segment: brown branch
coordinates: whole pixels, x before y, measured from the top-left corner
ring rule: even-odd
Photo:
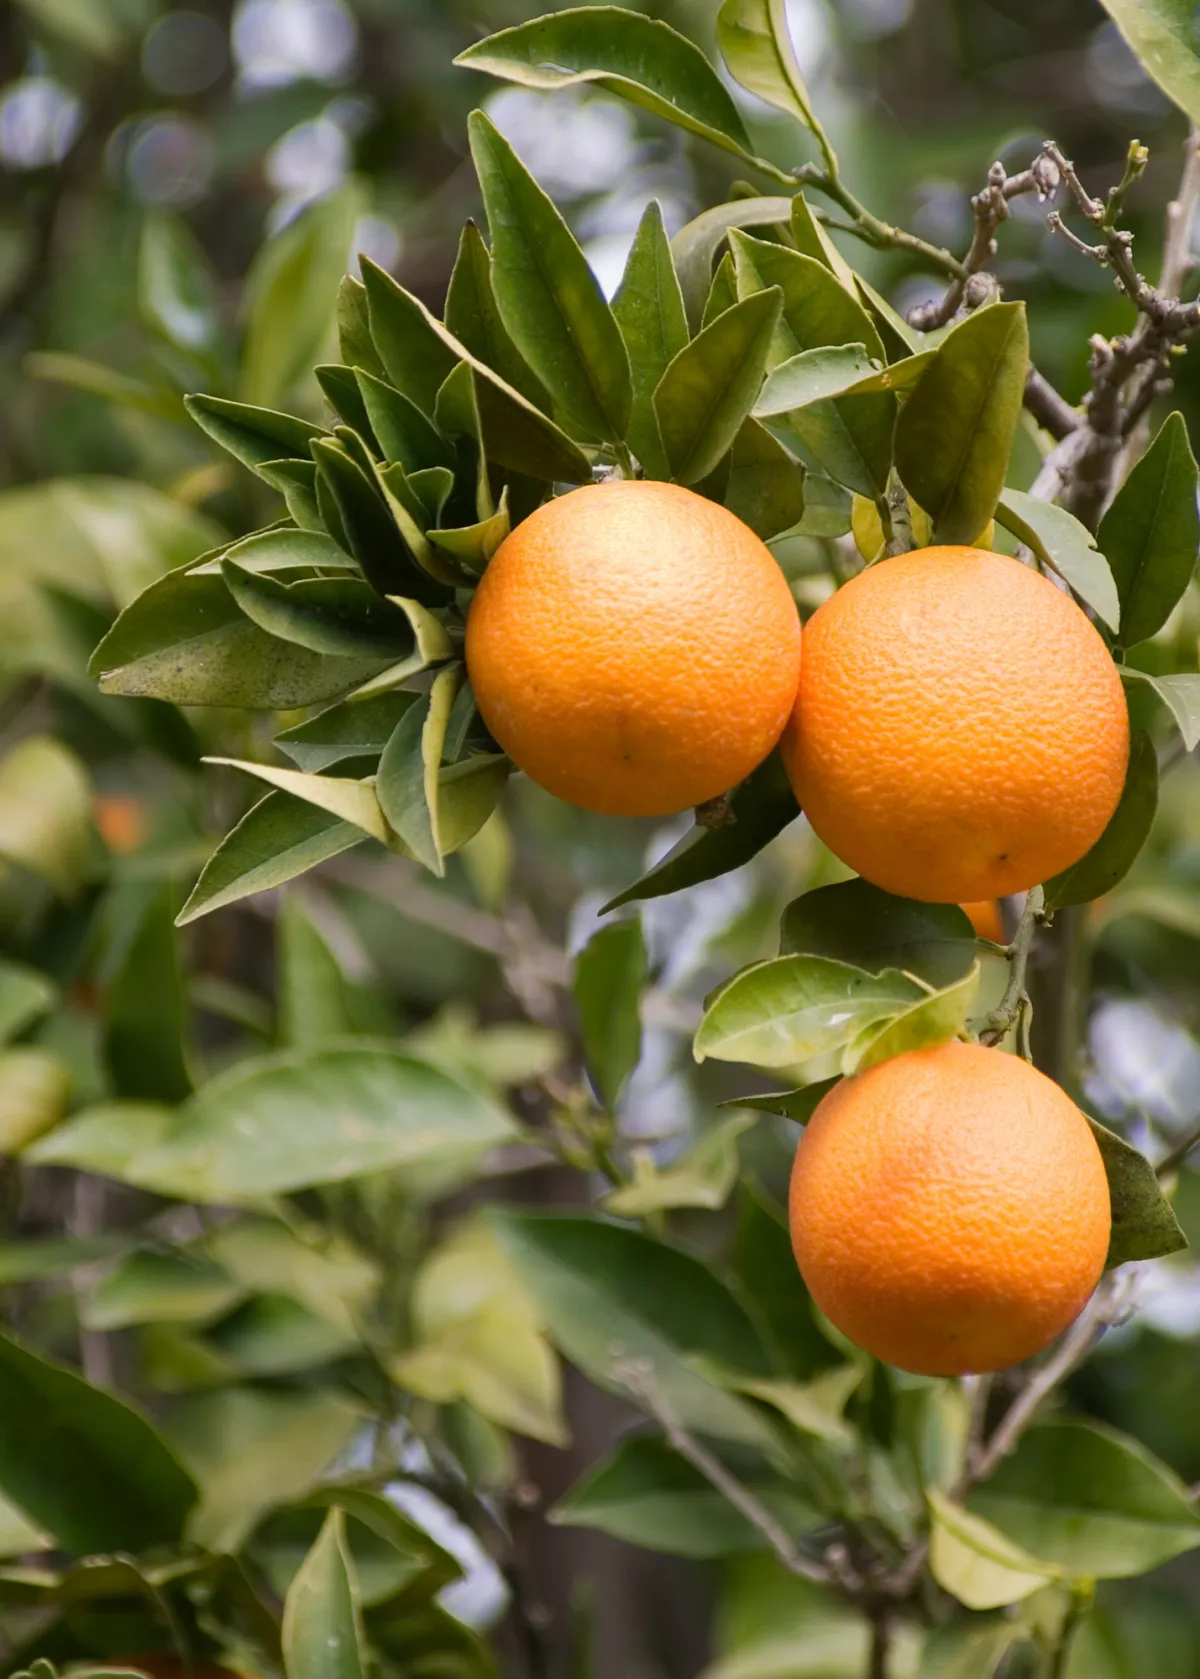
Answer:
[[[1155,1166],[1156,1175],[1161,1179],[1169,1176],[1184,1163],[1193,1150],[1200,1144],[1200,1126],[1197,1126],[1174,1145]]]
[[[1024,398],[1025,406],[1041,426],[1059,442],[1083,425],[1083,417],[1079,410],[1071,405],[1032,364],[1027,375]]]

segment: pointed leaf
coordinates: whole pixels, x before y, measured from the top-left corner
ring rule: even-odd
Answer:
[[[717,18],[717,37],[721,53],[736,80],[764,101],[800,121],[811,130],[815,125],[811,105],[789,33],[785,0],[724,0]]]
[[[278,1040],[282,1046],[306,1050],[325,1040],[351,1036],[355,1025],[349,1010],[345,975],[328,944],[294,893],[285,895],[283,909],[277,923]]]
[[[719,246],[729,235],[731,229],[772,224],[788,224],[791,214],[792,199],[779,197],[762,197],[735,201],[707,210],[685,226],[672,240],[671,246],[689,321],[695,329],[699,327],[712,279],[713,258]]]
[[[170,344],[187,354],[201,356],[215,347],[219,339],[218,286],[202,247],[181,218],[160,214],[148,216],[143,226],[138,258],[138,307],[143,322]]]
[[[390,834],[373,787],[365,782],[346,778],[311,775],[295,770],[226,758],[209,758],[206,762],[240,770],[316,807],[341,821],[351,823],[364,833],[384,843],[388,842]]]
[[[411,626],[405,614],[378,595],[363,579],[351,576],[305,579],[286,585],[267,575],[247,571],[227,556],[221,573],[231,595],[248,618],[270,635],[313,651],[334,656],[385,659],[393,663],[412,654],[414,639]]]
[[[1018,1603],[1061,1575],[1059,1567],[1030,1555],[991,1524],[954,1503],[939,1490],[931,1487],[927,1492],[931,1513],[930,1570],[939,1585],[971,1610],[987,1610]]]
[[[1133,735],[1124,788],[1117,809],[1100,838],[1079,862],[1046,883],[1045,900],[1048,909],[1084,904],[1103,896],[1119,883],[1134,865],[1151,831],[1158,806],[1158,766],[1155,748],[1150,736],[1140,730]]]
[[[641,997],[647,978],[647,953],[639,916],[599,928],[576,958],[573,969],[573,991],[589,1073],[606,1110],[615,1111],[623,1088],[641,1056]]]
[[[303,531],[324,533],[324,527],[319,508],[316,483],[316,467],[312,461],[282,459],[262,463],[257,470],[260,477],[283,497],[290,517]],[[341,555],[341,563],[345,565],[345,556]]]
[[[433,423],[412,400],[369,372],[359,369],[356,373],[358,385],[372,430],[382,450],[385,461],[399,463],[410,473],[434,466],[454,467],[455,461],[453,447],[439,433]]]
[[[758,394],[781,307],[780,293],[773,288],[746,299],[714,321],[674,358],[653,394],[653,404],[666,455],[675,481],[692,485],[712,472],[733,444]]]
[[[659,1212],[686,1207],[700,1207],[715,1211],[726,1204],[737,1182],[739,1170],[738,1137],[756,1122],[752,1113],[739,1113],[712,1128],[684,1157],[661,1170],[655,1166],[649,1150],[634,1150],[635,1180],[604,1196],[604,1209],[617,1217],[636,1219]]]
[[[824,263],[853,295],[859,296],[856,275],[808,204],[802,191],[793,197],[790,224],[791,234],[797,249],[802,253]]]
[[[878,372],[862,344],[847,344],[804,351],[779,364],[768,376],[755,407],[755,415],[760,418],[771,418],[845,392],[849,388]]]
[[[187,1003],[173,922],[177,898],[169,884],[160,887],[148,900],[109,987],[104,1006],[103,1053],[115,1093],[121,1097],[173,1103],[184,1100],[193,1089],[186,1062]]]
[[[694,1040],[695,1058],[744,1061],[766,1068],[789,1067],[845,1047],[867,1026],[900,1013],[923,995],[919,986],[894,969],[873,976],[845,963],[815,956],[787,956],[746,969],[722,986],[710,1000]]]
[[[1200,511],[1197,504],[1200,476],[1181,413],[1170,415],[1119,491],[1101,522],[1096,541],[1112,570],[1120,600],[1120,641],[1123,646],[1134,646],[1158,632],[1185,591],[1194,572],[1200,541]]]
[[[632,398],[629,359],[613,314],[584,256],[557,208],[520,162],[514,150],[482,112],[473,113],[469,122],[471,147],[486,206],[493,247],[493,284],[503,320],[516,345],[561,411],[589,435],[607,441],[623,441],[629,422]]]
[[[749,139],[735,104],[713,68],[693,43],[662,22],[615,6],[591,6],[552,14],[492,35],[460,54],[454,63],[529,87],[551,89],[592,82],[737,155],[743,155]]]
[[[1035,553],[1039,560],[1063,578],[1086,606],[1090,607],[1110,630],[1117,631],[1121,610],[1116,587],[1109,564],[1097,547],[1097,539],[1065,509],[1036,499],[1026,493],[1005,488],[997,505],[995,519]]]
[[[384,376],[384,367],[371,338],[368,300],[365,286],[361,280],[351,275],[345,275],[342,280],[337,297],[337,319],[339,346],[343,362],[348,366],[378,377]]]
[[[612,308],[629,356],[633,383],[633,401],[627,441],[648,477],[667,478],[670,474],[653,406],[653,393],[670,363],[689,341],[685,308],[658,202],[653,199],[643,213]]]
[[[804,489],[805,473],[800,461],[762,425],[750,417],[743,424],[733,444],[724,504],[766,542],[790,529],[803,517],[805,506]]]
[[[180,927],[210,912],[258,892],[274,888],[362,841],[363,829],[309,803],[282,792],[271,792],[250,810],[212,853],[177,920]]]
[[[367,1664],[359,1611],[357,1576],[346,1540],[344,1515],[339,1508],[330,1509],[318,1538],[299,1569],[288,1592],[281,1624],[286,1679],[365,1679]]]
[[[187,574],[192,577],[209,576],[221,577],[225,560],[231,560],[244,570],[256,573],[294,572],[302,575],[317,571],[333,570],[355,574],[354,562],[322,531],[295,529],[285,525],[256,532],[191,566]]]
[[[76,1114],[40,1140],[28,1152],[29,1161],[39,1164],[70,1166],[102,1176],[121,1176],[128,1160],[157,1146],[171,1123],[172,1109],[155,1104],[132,1102],[103,1102]]]
[[[1122,668],[1122,676],[1127,681],[1143,682],[1150,686],[1170,711],[1188,752],[1193,751],[1200,742],[1200,675],[1153,676],[1127,666]]]
[[[1023,303],[1000,303],[977,311],[951,330],[901,411],[895,428],[896,465],[905,487],[934,520],[934,543],[971,543],[993,515],[1003,488],[1009,459],[1021,415],[1029,357],[1028,331]]]
[[[719,315],[737,303],[736,272],[731,254],[727,251],[722,258],[713,276],[700,324],[702,329]]]
[[[185,398],[185,405],[193,420],[221,447],[253,471],[266,462],[289,457],[309,459],[309,443],[312,438],[320,435],[320,428],[287,414],[214,396],[192,395]]]
[[[429,692],[404,712],[380,759],[376,788],[379,804],[388,823],[414,857],[439,877],[444,871],[438,808],[439,772],[450,711],[462,674],[458,667],[439,672]]]
[[[1197,51],[1194,14],[1187,0],[1100,0],[1145,71],[1195,123],[1200,123],[1200,55]]]
[[[336,442],[322,440],[312,446],[318,471],[333,497],[350,550],[368,581],[379,595],[400,595],[416,599],[427,605],[445,604],[450,592],[433,578],[422,564],[416,548],[425,546],[418,530],[402,530],[377,481]]]
[[[368,304],[371,337],[391,385],[431,418],[437,391],[458,360],[454,351],[433,328],[428,312],[387,273],[370,261],[362,262],[362,273]]]
[[[1183,1250],[1189,1245],[1151,1163],[1132,1145],[1088,1115],[1086,1116],[1100,1150],[1108,1179],[1112,1214],[1112,1231],[1106,1269],[1133,1261],[1157,1258]]]
[[[824,1097],[841,1081],[839,1075],[797,1089],[746,1096],[722,1104],[778,1114],[806,1125]]]
[[[967,975],[924,998],[878,1029],[870,1028],[850,1045],[843,1054],[842,1071],[847,1077],[899,1054],[942,1044],[963,1034],[979,989],[980,965],[977,960]]]
[[[476,224],[469,220],[464,227],[446,298],[445,323],[448,330],[475,356],[537,407],[548,411],[551,399],[513,341],[503,321],[494,288],[491,255]]]
[[[974,932],[966,915],[957,905],[935,905],[898,898],[858,878],[808,892],[787,906],[781,922],[781,953],[828,957],[877,973],[889,968],[915,973],[935,988],[949,985],[969,974],[976,955]]]
[[[416,693],[401,691],[381,695],[374,699],[341,704],[330,708],[275,737],[275,744],[292,759],[299,769],[312,773],[320,773],[347,759],[381,755],[404,712],[417,701]]]

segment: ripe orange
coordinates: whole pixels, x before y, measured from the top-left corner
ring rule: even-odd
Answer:
[[[1084,1116],[1059,1087],[1019,1058],[979,1046],[956,1042],[897,1056],[837,1085],[819,1104],[799,1144],[791,1181],[789,1218],[796,1261],[818,1306],[843,1333],[875,1356],[910,1372],[945,1376],[996,1370],[1030,1357],[1063,1331],[1080,1312],[1102,1273],[1110,1238],[1110,1198],[1101,1154]]]
[[[980,901],[964,903],[960,906],[966,914],[977,936],[998,944],[1006,944],[1008,939],[999,903],[994,898]]]
[[[793,786],[816,833],[842,861],[874,884],[899,895],[932,902],[971,902],[1023,891],[1075,863],[1101,835],[1121,796],[1129,751],[1128,715],[1119,677],[1100,636],[1081,609],[1049,580],[1012,558],[968,548],[930,548],[883,561],[856,576],[822,605],[805,627],[805,655],[795,708],[780,746]]]
[[[630,816],[666,815],[719,796],[744,778],[772,751],[795,698],[800,656],[800,620],[786,580],[766,545],[733,514],[690,490],[658,481],[616,481],[579,488],[542,506],[515,529],[492,558],[470,606],[465,658],[479,710],[498,743],[531,779],[564,800],[596,812]]]

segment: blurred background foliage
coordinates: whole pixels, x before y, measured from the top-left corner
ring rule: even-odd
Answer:
[[[64,1115],[116,1098],[170,1103],[264,1049],[352,1033],[392,1035],[541,1115],[566,1043],[569,958],[594,930],[597,908],[685,828],[583,817],[521,783],[440,884],[362,848],[278,904],[254,898],[175,937],[169,923],[212,844],[250,802],[231,774],[196,774],[203,751],[241,757],[246,719],[97,697],[83,667],[114,612],[158,574],[278,515],[279,507],[185,420],[180,393],[196,389],[320,413],[310,366],[330,343],[336,280],[361,250],[438,308],[464,217],[481,214],[464,118],[481,101],[570,219],[607,290],[613,290],[645,201],[658,197],[670,232],[729,189],[728,162],[603,93],[530,94],[452,68],[451,58],[480,35],[537,14],[528,0],[263,0],[175,9],[151,0],[8,0],[0,9],[0,942],[0,1151],[47,1132],[39,1165],[1,1163],[0,1301],[23,1335],[149,1403],[193,1467],[235,1440],[244,1478],[212,1519],[252,1525],[258,1514],[246,1461],[274,1439],[296,1482],[355,1456],[356,1419],[382,1404],[350,1308],[369,1296],[382,1313],[414,1309],[387,1290],[468,1207],[454,1159],[430,1159],[427,1176],[298,1198],[324,1232],[316,1266],[306,1230],[242,1219],[222,1246],[208,1215],[55,1163],[54,1128]],[[789,0],[796,49],[855,189],[866,203],[935,242],[961,249],[969,236],[969,201],[994,157],[1017,169],[1052,135],[1096,188],[1116,179],[1134,134],[1153,154],[1131,212],[1148,268],[1179,172],[1185,129],[1092,0]],[[837,1679],[862,1672],[862,1631],[754,1558],[734,1566],[715,1625],[710,1564],[669,1562],[596,1533],[518,1525],[524,1599],[447,1508],[423,1493],[415,1464],[407,1504],[467,1565],[447,1607],[518,1642],[546,1607],[561,1644],[577,1575],[594,1581],[595,1674],[747,1679]],[[1153,843],[1119,893],[1090,912],[1095,988],[1082,1065],[1092,1100],[1140,1142],[1168,1139],[1200,1118],[1200,777],[1189,761],[1168,778]],[[799,890],[841,873],[799,824],[749,868],[644,910],[652,973],[641,1061],[620,1106],[621,1130],[669,1164],[710,1128],[731,1075],[692,1067],[686,1032],[714,978],[767,949],[780,906]],[[1069,1401],[1141,1438],[1188,1482],[1200,1481],[1200,1271],[1188,1255],[1143,1268],[1137,1313],[1074,1381]],[[1105,273],[1048,233],[1036,202],[1017,199],[995,268],[1010,295],[1028,299],[1036,363],[1074,401],[1085,389],[1090,334],[1118,332],[1127,316]],[[1186,1558],[1136,1587],[1111,1588],[1072,1663],[1074,1679],[1186,1679],[1200,1670],[1200,1571]],[[483,1478],[551,1502],[607,1447],[622,1408],[570,1376],[571,1452],[547,1396],[516,1462],[500,1405],[449,1407]],[[855,254],[860,266],[902,310],[940,289],[902,255]],[[520,1199],[578,1200],[587,1180],[530,1163],[517,1148],[504,1163]],[[779,1188],[789,1137],[771,1121],[739,1141],[743,1166]],[[313,1534],[283,1517],[260,1534],[260,1560],[283,1576]],[[738,92],[760,153],[791,166],[790,129]],[[643,5],[710,48],[715,0]],[[825,588],[819,537],[787,553],[802,604]],[[1200,608],[1189,598],[1165,630],[1182,668],[1195,658]],[[1200,1246],[1200,1174],[1184,1173],[1177,1195],[1180,1218]],[[1179,367],[1177,400],[1197,432],[1195,359]]]

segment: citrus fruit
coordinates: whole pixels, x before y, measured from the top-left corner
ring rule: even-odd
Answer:
[[[795,707],[780,748],[796,794],[815,832],[842,862],[879,887],[905,897],[935,902],[973,902],[1023,891],[1077,862],[1099,838],[1120,800],[1129,753],[1129,719],[1118,673],[1097,631],[1079,607],[1049,580],[1010,557],[970,548],[942,547],[887,559],[857,575],[820,607],[805,627],[805,653]]]
[[[1008,941],[1000,906],[996,900],[989,899],[965,903],[960,906],[967,916],[977,936],[997,944],[1006,944]]]
[[[1030,1357],[1063,1331],[1080,1312],[1102,1273],[1110,1238],[1110,1199],[1100,1152],[1084,1116],[1057,1085],[1019,1058],[979,1046],[956,1042],[898,1055],[836,1085],[818,1106],[799,1144],[791,1180],[789,1220],[796,1259],[816,1303],[837,1328],[872,1355],[910,1372],[947,1376],[996,1370]]]
[[[564,800],[595,812],[629,816],[665,815],[719,796],[745,778],[773,749],[793,705],[800,661],[800,620],[786,580],[766,545],[733,514],[692,491],[666,483],[630,480],[586,486],[546,503],[515,528],[493,556],[470,606],[466,642],[467,667],[480,713],[498,743],[531,779]]]

